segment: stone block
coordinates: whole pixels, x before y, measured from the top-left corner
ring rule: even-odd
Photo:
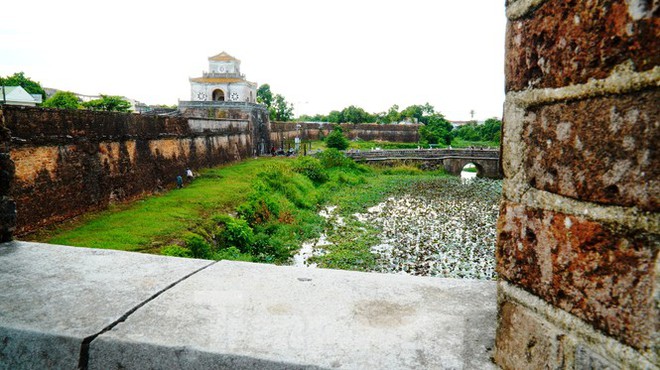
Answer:
[[[524,160],[524,169],[530,185],[539,189],[585,201],[624,206],[632,206],[651,211],[660,209],[660,157],[657,144],[660,140],[660,104],[660,89],[656,89],[633,94],[596,98],[531,107],[526,114],[523,141],[527,149]]]
[[[637,71],[647,71],[660,64],[660,20],[653,2],[646,0],[606,0],[582,1],[548,0],[524,17],[509,21],[507,28],[505,65],[506,79],[506,91],[517,91],[529,88],[551,88],[584,83],[593,78],[600,79],[607,77],[617,65],[631,60]]]
[[[655,267],[658,256],[659,235],[605,225],[582,217],[539,209],[533,209],[517,204],[505,201],[501,207],[497,228],[498,238],[496,250],[497,270],[500,277],[531,292],[554,306],[565,310],[587,322],[603,332],[641,351],[646,351],[654,346],[654,337],[660,313],[654,299]]]
[[[562,342],[564,335],[556,328],[532,313],[527,309],[512,302],[501,302],[498,313],[498,327],[496,335],[496,349],[494,357],[496,363],[506,370],[513,369],[517,370],[530,369],[563,369],[564,347]]]

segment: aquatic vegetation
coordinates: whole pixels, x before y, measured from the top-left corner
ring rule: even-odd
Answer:
[[[496,277],[494,253],[496,236],[495,227],[499,209],[499,199],[501,192],[501,182],[477,179],[464,183],[457,179],[441,179],[436,181],[414,184],[407,194],[390,198],[377,206],[369,209],[366,213],[358,215],[359,219],[380,229],[379,237],[382,243],[372,247],[372,253],[377,255],[377,264],[376,271],[391,272],[401,272],[418,275],[458,278],[492,279]]]
[[[349,262],[342,259],[340,263],[326,263],[332,254],[312,259],[321,266],[418,275],[457,278],[492,279],[496,278],[494,253],[496,234],[495,230],[501,192],[501,181],[477,179],[465,181],[455,178],[439,178],[426,181],[412,182],[409,186],[400,188],[384,201],[359,213],[344,215],[342,223],[332,225],[328,231],[328,239],[336,244],[323,247],[331,251],[336,250],[340,253],[352,245],[361,251],[360,261]],[[372,257],[364,256],[365,242]],[[330,221],[337,217],[330,215]]]

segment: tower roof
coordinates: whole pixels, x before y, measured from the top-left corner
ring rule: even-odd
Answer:
[[[240,62],[241,61],[234,57],[223,51],[222,52],[214,56],[208,58],[209,61],[236,61]]]

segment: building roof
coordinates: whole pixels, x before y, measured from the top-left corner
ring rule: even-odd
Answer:
[[[34,97],[30,94],[23,88],[20,86],[5,86],[0,88],[0,102],[4,101],[8,104],[24,104],[33,105],[37,103]]]
[[[234,57],[223,51],[222,52],[214,56],[208,58],[209,61],[235,61],[239,62],[241,61]]]

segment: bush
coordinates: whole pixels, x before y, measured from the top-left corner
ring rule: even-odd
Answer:
[[[250,254],[241,253],[236,247],[230,247],[219,251],[213,255],[213,260],[229,260],[242,261],[251,262],[254,260]]]
[[[212,219],[220,224],[220,231],[216,237],[220,248],[224,249],[233,247],[238,249],[242,253],[251,253],[254,236],[253,230],[248,224],[248,222],[242,219],[237,219],[227,215],[223,215],[221,216],[216,216]]]
[[[341,130],[337,125],[334,130],[326,137],[325,141],[328,148],[332,148],[340,150],[344,150],[348,148],[349,142]]]
[[[336,149],[331,148],[324,151],[318,154],[318,158],[322,166],[327,169],[330,168],[338,167],[355,168],[355,162]]]
[[[212,259],[212,248],[210,244],[201,236],[193,233],[189,233],[185,238],[185,243],[186,247],[191,253],[193,258],[208,259]]]
[[[322,165],[320,160],[316,158],[307,156],[303,156],[298,158],[292,165],[292,169],[296,172],[301,174],[305,176],[311,180],[315,183],[319,184],[324,182],[328,180],[328,176],[325,172]]]
[[[253,189],[248,196],[248,200],[237,207],[237,212],[240,218],[244,219],[252,226],[265,223],[272,219],[276,219],[279,215],[280,207],[277,201],[268,187],[263,181],[258,180],[253,186]]]
[[[167,256],[182,257],[184,257],[188,258],[193,257],[192,253],[189,249],[176,245],[170,245],[165,247],[161,250],[161,254]]]

